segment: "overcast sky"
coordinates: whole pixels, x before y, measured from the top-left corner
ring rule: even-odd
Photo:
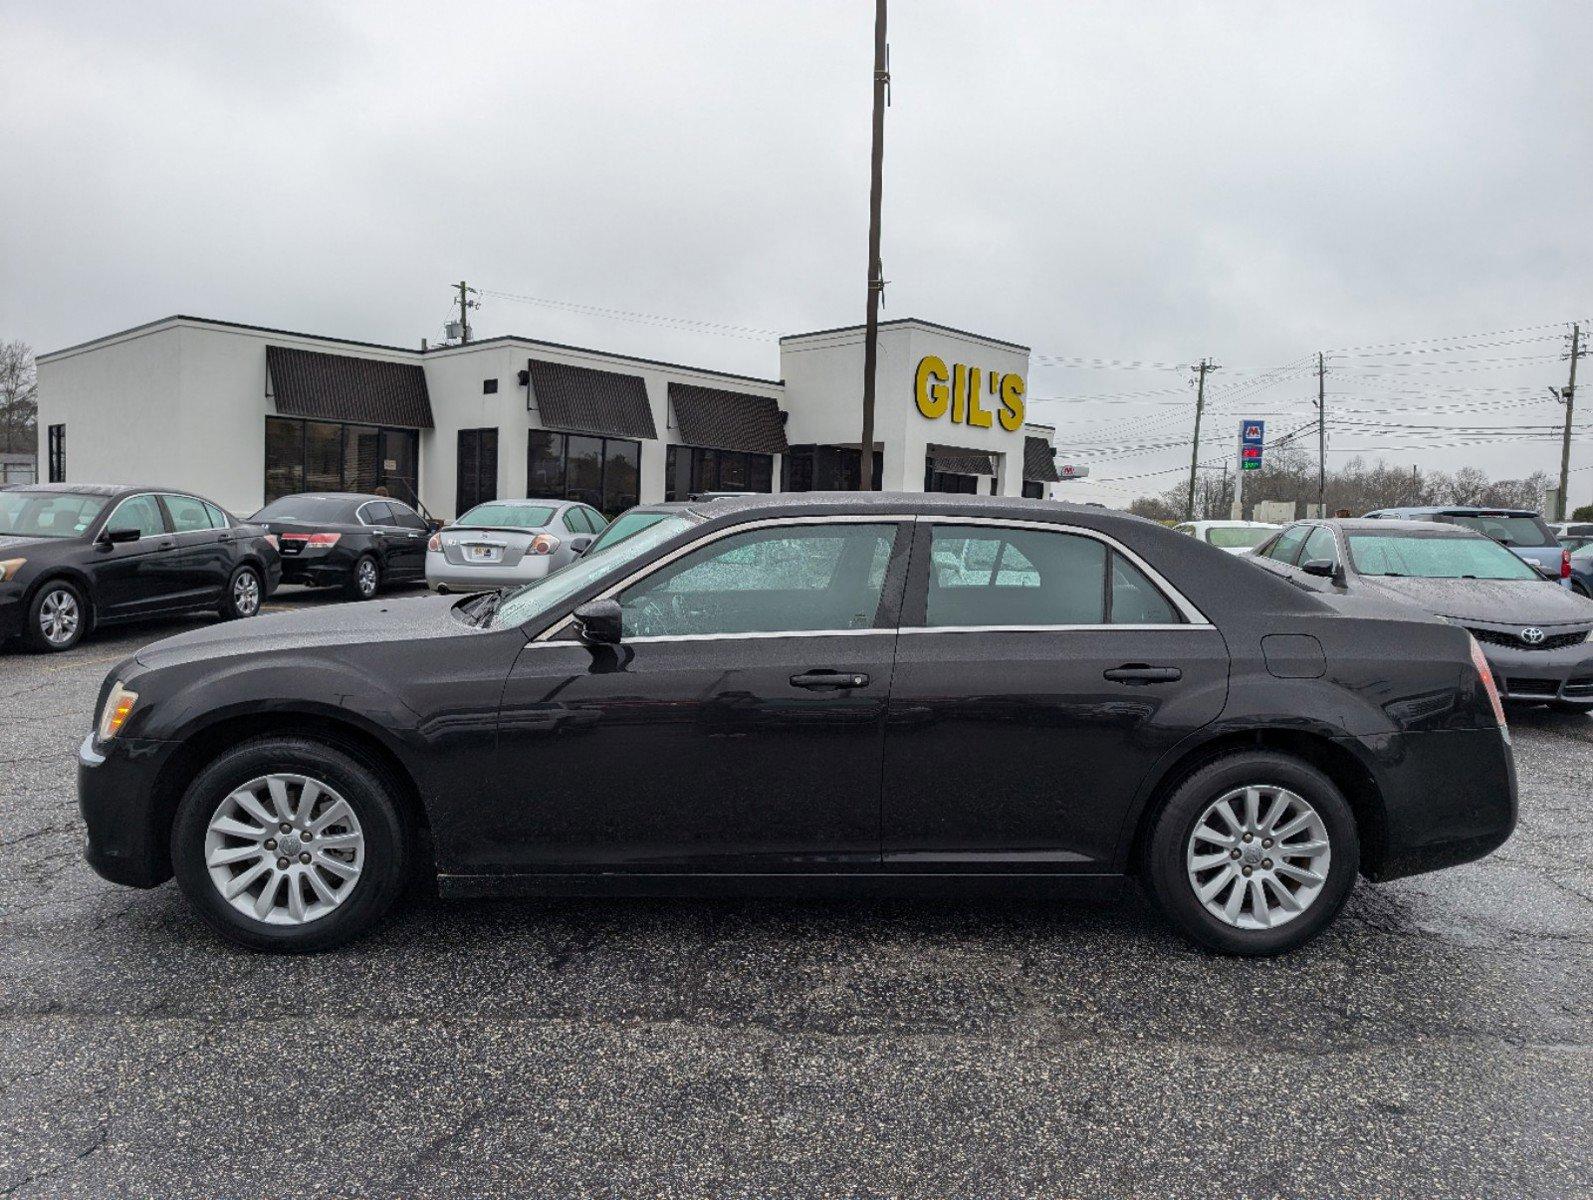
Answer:
[[[884,229],[888,316],[918,316],[1021,342],[1054,359],[1161,364],[1134,368],[1034,365],[1032,416],[1056,423],[1066,459],[1094,466],[1093,496],[1116,503],[1176,481],[1193,412],[1185,365],[1212,356],[1212,458],[1231,452],[1238,417],[1266,414],[1274,432],[1308,423],[1315,378],[1277,369],[1327,351],[1332,461],[1369,446],[1390,460],[1511,475],[1558,469],[1558,442],[1503,439],[1561,418],[1546,388],[1566,382],[1561,333],[1593,312],[1593,6],[1586,3],[1162,4],[895,0],[891,29],[894,106],[888,111]],[[453,280],[556,304],[484,295],[477,336],[511,332],[762,375],[778,375],[776,332],[860,322],[864,303],[872,4],[815,2],[403,3],[51,3],[0,5],[0,340],[23,338],[41,352],[177,312],[406,345],[441,337]],[[1573,500],[1593,500],[1593,388],[1573,466]],[[1485,445],[1435,448],[1462,437],[1378,425],[1476,425]]]

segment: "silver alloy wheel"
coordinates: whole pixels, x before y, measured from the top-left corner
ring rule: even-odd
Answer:
[[[1301,916],[1318,897],[1328,878],[1332,852],[1325,824],[1313,806],[1298,794],[1277,785],[1252,785],[1231,790],[1211,803],[1196,823],[1185,852],[1189,883],[1206,910],[1228,925],[1248,930],[1273,929]]]
[[[39,623],[42,635],[50,645],[63,646],[71,642],[81,624],[81,611],[77,599],[70,591],[61,588],[49,592],[44,598],[40,606]]]
[[[233,584],[233,602],[235,611],[242,617],[251,617],[258,612],[261,600],[261,592],[259,579],[252,570],[246,569],[239,573]]]
[[[231,906],[252,919],[270,924],[298,926],[322,919],[347,900],[359,883],[364,863],[364,838],[360,823],[348,803],[326,783],[300,774],[275,773],[246,782],[221,800],[208,823],[204,847],[206,867],[214,887]]]
[[[356,570],[356,582],[359,593],[366,598],[373,597],[376,593],[378,585],[378,568],[373,559],[364,558],[359,561]]]

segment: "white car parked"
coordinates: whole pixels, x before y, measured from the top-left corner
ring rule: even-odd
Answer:
[[[1215,547],[1236,555],[1249,554],[1262,542],[1282,526],[1273,523],[1236,520],[1200,520],[1180,524],[1175,527],[1176,531],[1188,534]]]

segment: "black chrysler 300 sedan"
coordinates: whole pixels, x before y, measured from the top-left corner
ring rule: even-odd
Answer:
[[[250,947],[289,951],[331,947],[373,926],[397,896],[425,826],[444,896],[718,892],[1075,892],[1137,874],[1173,924],[1204,945],[1237,954],[1270,954],[1299,945],[1332,921],[1358,873],[1383,880],[1474,859],[1503,843],[1516,823],[1515,774],[1502,712],[1476,645],[1463,629],[1419,617],[1351,616],[1233,556],[1151,523],[1089,507],[965,496],[810,494],[680,504],[643,530],[520,591],[331,608],[159,641],[111,671],[80,754],[79,787],[91,865],[114,882],[151,888],[174,874],[191,903],[221,934]]]
[[[177,490],[73,483],[24,485],[0,489],[0,644],[18,635],[35,650],[62,651],[74,647],[93,627],[196,610],[215,612],[225,618],[254,617],[281,579],[281,565],[274,542],[265,529],[237,521],[208,500]]]

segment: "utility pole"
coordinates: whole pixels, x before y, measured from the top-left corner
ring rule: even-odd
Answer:
[[[466,281],[461,280],[456,286],[459,294],[459,318],[461,333],[461,344],[468,343],[470,339],[470,329],[468,321],[468,308],[476,306],[476,302],[468,301],[468,295],[475,293],[476,289],[468,287]]]
[[[1186,510],[1186,520],[1194,520],[1194,509],[1197,473],[1198,469],[1200,430],[1203,412],[1205,380],[1207,373],[1221,368],[1204,357],[1194,369],[1198,371],[1197,398],[1191,463]]]
[[[1566,520],[1569,471],[1577,361],[1581,354],[1579,324],[1573,324],[1570,355],[1569,380],[1562,393],[1565,410],[1561,460],[1555,519],[1560,522]]]
[[[884,116],[889,81],[886,0],[875,0],[874,52],[868,280],[863,391],[863,406],[858,485],[858,490],[872,490],[878,311],[885,283],[880,255]]]
[[[1318,411],[1319,459],[1318,516],[1325,519],[1328,515],[1325,502],[1325,413],[1324,354],[1319,351],[1317,356],[1318,360]]]

